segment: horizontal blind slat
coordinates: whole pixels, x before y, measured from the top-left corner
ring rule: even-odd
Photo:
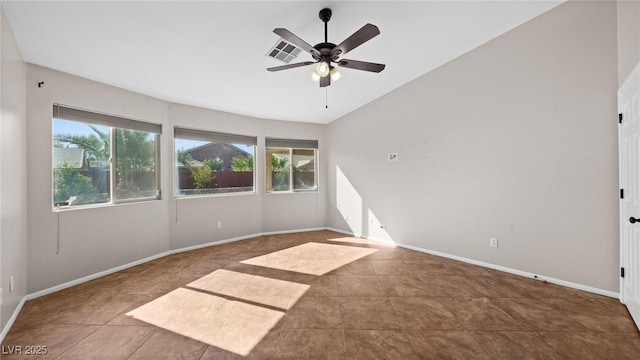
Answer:
[[[266,138],[265,143],[266,147],[281,148],[291,148],[318,149],[318,140],[287,139],[271,138]]]
[[[58,104],[54,104],[53,109],[53,117],[59,119],[88,123],[92,124],[125,129],[152,133],[161,134],[162,132],[162,124],[149,123],[110,115],[96,113],[79,109],[63,106]]]
[[[192,140],[207,141],[217,143],[237,144],[252,145],[257,145],[257,137],[251,136],[232,134],[214,132],[194,129],[190,129],[178,127],[174,127],[174,137],[176,138]]]

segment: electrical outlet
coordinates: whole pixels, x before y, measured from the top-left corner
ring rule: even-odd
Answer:
[[[398,159],[398,154],[396,153],[388,153],[388,161],[397,161]]]
[[[217,221],[216,227],[217,229],[221,229],[222,227],[222,221]]]
[[[9,281],[9,293],[11,293],[13,291],[14,287],[14,277],[15,276],[11,275]]]
[[[497,248],[498,246],[498,238],[490,238],[489,244],[492,248],[493,247]]]

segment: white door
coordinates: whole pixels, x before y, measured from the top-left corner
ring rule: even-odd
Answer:
[[[619,127],[620,186],[621,190],[620,216],[621,274],[624,270],[624,277],[621,277],[620,292],[621,301],[627,306],[636,323],[640,328],[640,67],[636,67],[632,73],[625,81],[618,92],[619,111],[622,115],[622,122]]]

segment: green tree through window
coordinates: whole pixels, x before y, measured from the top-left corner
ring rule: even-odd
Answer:
[[[54,204],[66,203],[70,206],[101,203],[122,200],[150,198],[158,198],[158,188],[157,157],[159,148],[158,133],[93,124],[54,118],[53,150],[54,154]],[[87,114],[87,121],[92,121],[91,113],[78,110],[83,115]],[[123,123],[116,120],[117,124]]]

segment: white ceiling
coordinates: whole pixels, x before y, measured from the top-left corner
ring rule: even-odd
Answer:
[[[169,101],[263,118],[318,123],[328,123],[552,8],[563,1],[412,1],[408,2],[388,1],[296,1],[274,2],[270,1],[128,2],[59,2],[3,1],[2,4],[25,61]],[[324,7],[332,8],[333,16],[329,24],[329,41],[337,44],[368,22],[378,26],[381,34],[348,54],[346,58],[387,64],[386,70],[378,74],[348,69],[342,69],[343,77],[329,87],[327,93],[310,79],[311,66],[270,73],[265,68],[284,64],[265,55],[280,37],[271,32],[277,27],[286,28],[312,45],[323,41],[323,24],[317,14]],[[310,55],[302,52],[298,61],[312,60]],[[325,110],[325,94],[330,106]]]

